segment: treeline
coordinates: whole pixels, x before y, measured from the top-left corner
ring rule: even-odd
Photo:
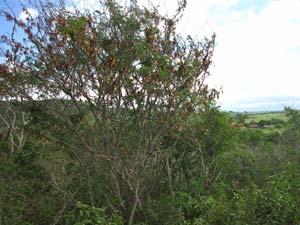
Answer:
[[[275,118],[271,118],[270,120],[261,119],[261,120],[257,122],[253,121],[251,121],[247,123],[243,124],[247,127],[256,126],[260,128],[282,128],[286,126],[286,122],[283,120]]]

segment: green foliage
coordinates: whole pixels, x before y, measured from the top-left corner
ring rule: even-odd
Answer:
[[[234,120],[239,124],[244,124],[248,118],[249,117],[247,113],[238,113],[234,114]]]
[[[231,208],[228,219],[229,224],[245,224],[254,225],[265,224],[269,225],[276,224],[296,224],[299,222],[297,217],[298,211],[295,205],[297,201],[297,197],[292,194],[290,184],[285,177],[280,177],[273,180],[268,181],[264,187],[260,188],[254,185],[252,185],[234,194],[234,197],[227,209]]]
[[[87,205],[80,202],[77,202],[77,207],[79,211],[79,217],[74,225],[120,225],[124,224],[123,219],[119,216],[114,214],[110,217],[106,215],[106,210],[103,208],[98,208],[90,206]]]
[[[58,24],[59,27],[58,28],[61,33],[61,34],[71,36],[69,37],[74,38],[75,35],[81,35],[85,32],[85,28],[87,24],[87,20],[86,17],[82,16],[77,18],[78,17],[71,17],[70,15],[70,17],[66,19],[65,24],[59,23]]]
[[[233,190],[241,188],[246,186],[250,184],[253,180],[255,176],[255,159],[253,153],[249,152],[248,150],[236,149],[232,151],[225,152],[221,155],[218,158],[218,164],[222,170],[222,178],[223,182],[229,183],[231,187],[235,188]]]
[[[146,224],[184,224],[189,225],[212,224],[217,223],[220,218],[221,206],[216,199],[211,196],[199,196],[201,195],[194,196],[187,192],[177,192],[172,196],[167,196],[159,200],[151,202],[146,211]]]
[[[265,134],[262,130],[258,129],[242,129],[238,134],[238,136],[240,140],[240,142],[246,145],[251,146],[251,148],[255,148],[263,142],[265,135]]]
[[[170,165],[174,173],[174,192],[170,194],[167,187],[168,179],[163,176],[157,176],[161,183],[154,187],[150,201],[142,208],[138,208],[136,214],[136,224],[144,225],[167,224],[205,225],[214,224],[226,225],[299,224],[299,201],[300,180],[299,153],[286,143],[278,148],[276,143],[286,135],[281,133],[274,144],[268,135],[255,131],[240,129],[235,130],[231,128],[231,121],[227,114],[212,108],[191,117],[183,127],[174,134],[165,137],[164,146],[172,146],[172,141],[177,140]],[[26,142],[21,152],[12,154],[4,151],[1,154],[1,160],[6,163],[1,164],[1,200],[8,203],[1,206],[2,213],[1,222],[8,224],[48,224],[56,218],[56,214],[63,206],[61,201],[63,197],[62,193],[58,193],[52,188],[53,182],[51,176],[62,176],[66,181],[58,186],[71,193],[76,190],[76,199],[90,203],[84,204],[79,202],[74,210],[70,204],[65,210],[64,215],[61,219],[61,224],[101,224],[120,225],[126,222],[128,215],[121,217],[110,208],[105,210],[110,203],[119,202],[113,192],[107,189],[110,180],[97,172],[101,165],[85,164],[81,165],[72,159],[72,151],[67,147],[62,151],[52,151],[54,145],[49,141],[41,151],[39,139],[34,143],[36,136]],[[40,122],[28,123],[28,132],[35,135],[39,129],[45,135],[45,128],[49,137],[57,131],[48,128],[45,122],[47,118],[42,111],[33,110],[31,119]],[[201,147],[205,165],[210,166],[216,165],[217,177],[208,187],[205,183],[205,176],[209,178],[214,177],[214,169],[205,174],[200,164],[202,160],[196,147]],[[134,132],[137,122],[133,117],[124,124],[127,132]],[[64,172],[57,171],[57,167],[66,171],[67,177]],[[69,136],[64,138],[70,139],[74,137],[66,132]],[[179,153],[185,152],[183,159]],[[63,182],[56,177],[56,182]],[[2,150],[7,147],[4,143]],[[22,217],[17,217],[22,212]],[[86,156],[82,155],[81,160]],[[209,151],[214,148],[214,152]],[[93,202],[94,206],[89,206]]]

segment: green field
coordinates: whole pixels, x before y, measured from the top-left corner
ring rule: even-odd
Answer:
[[[272,118],[277,119],[284,120],[282,121],[287,121],[287,117],[284,112],[269,112],[267,113],[262,113],[252,114],[248,115],[248,118],[246,119],[246,123],[249,123],[251,121],[258,122],[262,120],[271,120]]]
[[[246,120],[244,121],[247,123],[253,122],[258,123],[262,120],[264,120],[268,121],[272,119],[278,119],[283,121],[286,122],[288,118],[284,112],[266,112],[262,113],[248,114],[248,116]],[[274,128],[247,128],[250,129],[257,129],[262,130],[265,134],[270,133],[277,132],[281,133],[285,130],[285,126],[283,126],[279,128],[278,127]]]

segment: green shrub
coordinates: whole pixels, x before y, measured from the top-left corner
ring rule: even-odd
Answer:
[[[108,216],[105,209],[103,208],[99,208],[87,205],[80,202],[77,203],[77,207],[79,210],[79,217],[74,225],[123,225],[123,219],[119,215],[113,214],[112,216]]]

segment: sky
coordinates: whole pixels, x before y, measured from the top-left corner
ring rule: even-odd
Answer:
[[[238,111],[252,111],[279,110],[286,106],[300,108],[300,0],[190,0],[188,3],[182,22],[178,30],[184,34],[192,34],[192,36],[200,40],[204,35],[208,36],[215,31],[217,38],[217,44],[214,57],[214,65],[209,83],[216,87],[222,87],[223,93],[219,101],[223,109]],[[164,9],[172,8],[175,1],[160,1]]]
[[[285,105],[300,109],[300,0],[187,0],[187,7],[181,22],[178,27],[178,32],[184,35],[189,35],[201,41],[205,36],[209,37],[215,32],[217,36],[216,43],[217,43],[213,59],[214,63],[208,83],[213,87],[222,88],[222,93],[218,102],[223,110],[242,111],[266,111],[281,110]],[[177,0],[137,0],[143,4],[159,6],[160,13],[171,15],[176,8]],[[75,5],[79,7],[92,8],[97,6],[97,0],[72,0]],[[14,10],[19,11],[17,0],[7,0]],[[0,34],[8,28],[0,18]],[[0,8],[7,7],[3,4],[4,0],[0,0]],[[20,13],[20,17],[25,16]]]

